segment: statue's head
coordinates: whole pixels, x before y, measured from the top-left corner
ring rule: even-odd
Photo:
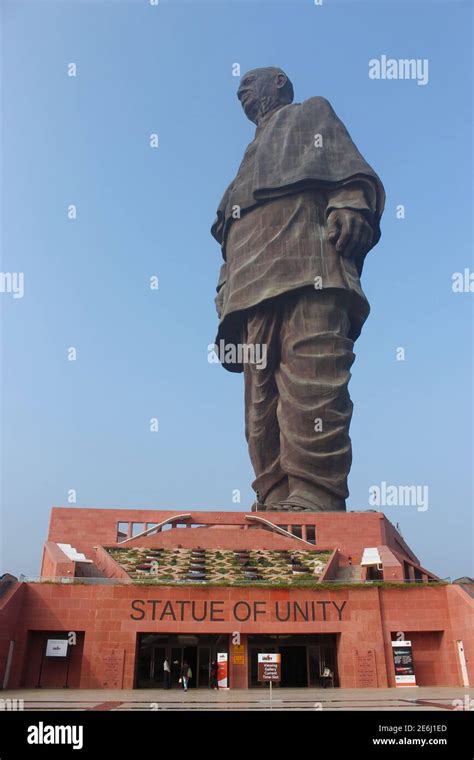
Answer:
[[[247,117],[256,124],[264,115],[278,106],[289,104],[293,101],[294,96],[292,83],[287,76],[279,67],[266,67],[251,70],[242,77],[237,93],[238,98]]]

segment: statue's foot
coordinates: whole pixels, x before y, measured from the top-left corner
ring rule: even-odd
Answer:
[[[253,511],[275,511],[275,504],[284,499],[288,498],[288,478],[286,477],[275,484],[266,494],[262,502],[259,497],[260,495],[258,491],[256,500],[250,509]]]
[[[290,511],[294,512],[309,511],[318,512],[325,511],[320,505],[305,499],[299,496],[289,497],[289,498],[281,501],[271,506],[270,509],[274,511]]]

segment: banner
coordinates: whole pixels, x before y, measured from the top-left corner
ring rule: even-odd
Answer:
[[[395,682],[397,686],[416,686],[416,680],[413,660],[411,640],[403,641],[392,641],[392,646],[395,675]]]
[[[224,688],[228,688],[228,653],[217,653],[217,674],[218,686],[220,689]]]

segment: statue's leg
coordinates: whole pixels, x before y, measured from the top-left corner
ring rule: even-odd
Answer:
[[[271,508],[272,504],[288,496],[288,480],[280,465],[280,432],[277,414],[278,392],[275,380],[275,368],[279,359],[279,333],[281,316],[278,304],[271,302],[248,311],[244,342],[249,345],[265,346],[266,366],[244,363],[245,403],[245,431],[251,461],[255,472],[256,478],[252,485],[257,494],[258,509]]]
[[[281,436],[281,466],[289,481],[289,497],[279,505],[281,509],[311,509],[317,511],[345,510],[345,500],[348,495],[347,480],[352,458],[349,428],[352,412],[352,405],[348,390],[351,366],[354,360],[353,342],[349,337],[350,324],[348,312],[349,298],[344,290],[315,290],[309,289],[286,299],[281,331],[281,358],[275,377],[279,393],[278,417]]]

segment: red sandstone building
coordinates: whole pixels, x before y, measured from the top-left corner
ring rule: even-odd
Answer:
[[[19,581],[7,574],[0,579],[0,688],[42,687],[139,688],[163,686],[163,659],[170,661],[173,685],[177,685],[181,664],[186,661],[192,669],[191,687],[205,688],[210,686],[210,663],[227,655],[229,688],[257,687],[257,658],[259,653],[281,653],[281,686],[395,687],[394,640],[409,640],[417,685],[467,686],[474,676],[473,585],[444,583],[424,568],[394,527],[381,512],[289,513],[194,512],[53,508],[43,556],[39,581]],[[65,638],[66,657],[52,657],[52,648],[59,651]]]

